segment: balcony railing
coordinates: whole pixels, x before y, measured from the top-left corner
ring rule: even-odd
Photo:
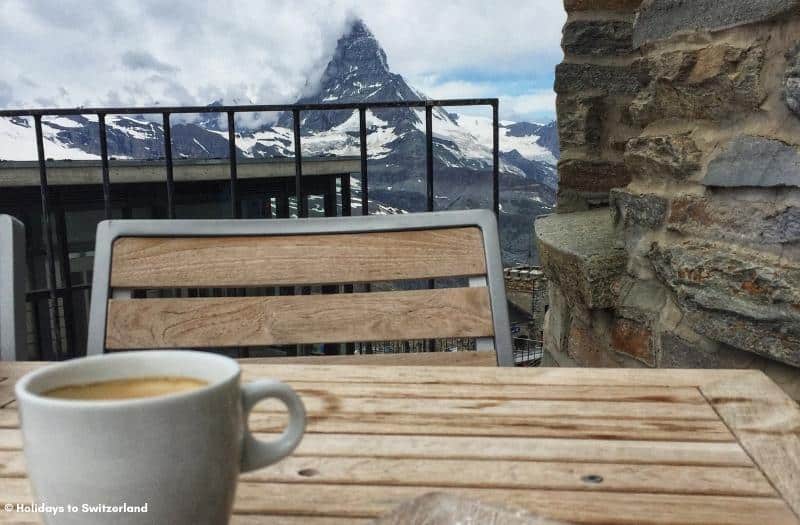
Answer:
[[[77,294],[83,303],[83,316],[87,311],[90,283],[88,276],[93,247],[90,241],[84,242],[80,249],[73,249],[72,243],[68,242],[62,201],[55,207],[52,196],[53,186],[48,180],[48,169],[55,169],[46,157],[42,117],[94,115],[98,121],[103,218],[111,219],[115,192],[110,176],[111,168],[106,121],[108,115],[160,115],[163,126],[163,160],[167,218],[176,218],[175,171],[182,163],[174,161],[170,116],[192,114],[223,114],[227,116],[228,160],[228,189],[230,197],[229,218],[242,218],[242,202],[240,190],[258,182],[239,178],[240,161],[237,156],[236,115],[240,113],[289,112],[293,117],[293,156],[294,172],[293,191],[296,201],[296,217],[307,217],[309,211],[304,198],[315,183],[304,176],[301,127],[302,117],[305,112],[348,110],[358,111],[359,117],[361,214],[369,215],[369,185],[366,111],[375,109],[416,108],[425,110],[425,131],[426,211],[434,211],[434,190],[433,107],[488,106],[492,107],[492,192],[491,205],[494,212],[499,214],[499,134],[498,98],[460,99],[319,104],[146,107],[124,107],[0,110],[0,118],[33,117],[37,155],[39,203],[42,218],[36,237],[42,240],[44,286],[36,286],[36,269],[30,269],[31,290],[28,295],[33,323],[38,328],[33,331],[39,357],[54,359],[73,357],[83,353],[79,336],[74,333],[80,325],[74,311]],[[336,182],[325,182],[325,216],[336,215],[335,192]],[[342,198],[342,215],[350,215],[350,175],[339,178]],[[72,283],[73,261],[83,261],[84,283]],[[277,217],[290,216],[287,198],[276,201]],[[47,301],[47,313],[39,311],[38,303],[43,299]],[[35,248],[30,248],[29,260],[38,255]],[[330,198],[331,183],[334,191],[333,205]],[[32,224],[26,224],[30,238]],[[429,341],[428,348],[437,346]],[[285,197],[289,189],[282,188]]]

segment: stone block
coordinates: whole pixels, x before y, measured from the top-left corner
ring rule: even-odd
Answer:
[[[603,125],[605,113],[605,97],[599,96],[588,96],[580,95],[572,96],[562,95],[557,98],[556,106],[560,145],[563,149],[574,147],[583,147],[598,148],[601,142],[603,133]]]
[[[740,349],[769,357],[796,366],[800,365],[800,264],[736,245],[691,239],[675,244],[666,245],[654,243],[648,256],[658,277],[673,291],[689,325],[698,333]]]
[[[800,12],[800,2],[794,0],[645,0],[640,7],[635,23],[633,41],[636,47],[655,41],[665,39],[677,33],[696,30],[715,31],[752,23],[770,20],[792,12]]]
[[[565,344],[570,325],[571,316],[569,307],[560,290],[557,286],[550,284],[548,287],[548,297],[549,307],[544,320],[544,342],[545,350],[555,355],[566,352]]]
[[[558,165],[559,179],[559,187],[567,188],[588,193],[607,193],[613,188],[627,186],[631,180],[625,164],[617,162],[601,161],[593,161],[571,159],[560,161]]]
[[[764,373],[787,393],[791,398],[800,403],[800,371],[796,368],[772,360],[768,360],[764,365],[762,369]]]
[[[773,198],[762,201],[736,200],[729,196],[696,196],[689,195],[677,197],[672,201],[667,222],[667,229],[689,235],[709,237],[745,243],[779,245],[800,242],[800,201],[795,202]]]
[[[597,336],[589,325],[577,321],[572,323],[567,340],[567,353],[582,366],[595,367],[618,367],[619,363],[613,358],[613,352]]]
[[[632,25],[631,21],[615,20],[579,20],[566,23],[563,29],[562,48],[567,54],[587,56],[624,56],[631,52]]]
[[[654,347],[652,340],[652,332],[647,325],[629,319],[619,318],[614,323],[611,334],[611,345],[614,350],[627,355],[641,361],[650,366],[655,366],[656,362]]]
[[[638,75],[632,75],[629,67],[610,66],[578,63],[561,63],[556,67],[555,84],[555,90],[557,94],[589,92],[598,90],[617,95],[635,95],[640,87],[640,80]]]
[[[631,192],[628,188],[616,188],[611,190],[610,195],[611,207],[614,214],[615,224],[625,229],[633,228],[656,229],[664,223],[667,212],[667,200],[659,196],[651,194],[643,194]]]
[[[618,311],[624,316],[628,318],[643,318],[654,319],[660,314],[666,303],[667,299],[667,289],[660,283],[653,280],[642,280],[636,279],[619,300]]]
[[[565,0],[564,4],[566,12],[592,10],[630,11],[636,10],[643,0]]]
[[[609,195],[608,191],[594,192],[579,191],[563,186],[559,187],[557,194],[557,202],[556,209],[557,213],[571,213],[581,211],[586,211],[602,207],[607,207],[609,202]]]
[[[786,54],[787,62],[787,67],[784,79],[784,99],[790,110],[800,118],[800,42]]]
[[[758,110],[766,95],[760,79],[765,59],[764,43],[760,41],[749,47],[737,47],[726,44],[715,45],[696,50],[679,50],[648,56],[639,67],[643,85],[628,109],[628,115],[632,123],[643,126],[662,119],[698,119],[720,121]]]
[[[701,165],[702,154],[691,137],[685,133],[680,135],[654,136],[644,136],[633,138],[627,143],[624,158],[625,164],[632,178],[645,180],[653,178],[664,179],[685,180],[700,169]]]
[[[537,218],[535,225],[541,263],[548,281],[558,287],[570,304],[583,306],[591,309],[612,307],[615,302],[614,284],[623,272],[627,258],[625,250],[618,245],[608,208],[582,212],[558,214]]]
[[[800,147],[780,141],[757,136],[741,135],[729,142],[717,156],[710,161],[703,184],[707,186],[728,187],[765,187],[788,186],[800,187]]]
[[[659,368],[705,369],[742,369],[757,366],[764,362],[763,358],[752,353],[743,351],[722,344],[710,345],[693,344],[674,334],[665,333],[660,336],[661,351],[659,357]]]

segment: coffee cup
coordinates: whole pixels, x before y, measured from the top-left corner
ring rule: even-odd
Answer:
[[[37,503],[46,523],[55,525],[128,524],[227,524],[231,515],[238,474],[265,467],[289,455],[298,446],[305,429],[305,411],[302,401],[288,385],[270,379],[240,385],[240,368],[234,360],[213,353],[186,351],[142,351],[90,357],[50,365],[22,377],[15,388],[21,421],[26,465]],[[257,440],[248,429],[247,418],[255,403],[268,398],[280,399],[289,411],[289,423],[281,435],[272,441]]]

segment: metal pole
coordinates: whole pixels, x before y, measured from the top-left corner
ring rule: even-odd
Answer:
[[[360,148],[361,180],[361,212],[363,216],[369,215],[368,180],[367,134],[366,117],[366,106],[359,106],[359,126]],[[372,342],[365,342],[365,351],[368,355],[373,353]],[[371,292],[371,283],[365,283],[364,288],[365,292]],[[353,286],[349,288],[345,288],[346,291],[353,292]]]
[[[360,146],[361,180],[361,187],[362,215],[369,215],[368,186],[368,169],[367,144],[366,111],[366,107],[359,107],[359,126]]]
[[[300,110],[296,109],[293,112],[294,150],[295,148],[295,188],[297,207],[297,217],[301,218],[306,216],[305,205],[302,192],[302,155],[300,129]]]
[[[169,219],[175,219],[174,194],[173,163],[171,137],[170,118],[170,114],[164,111],[163,116],[164,149],[166,165],[167,199],[168,215]]]
[[[50,221],[49,188],[47,179],[46,164],[44,149],[41,115],[35,115],[34,119],[37,148],[37,154],[40,172],[40,187],[43,233],[45,244],[46,284],[48,288],[49,298],[48,304],[52,346],[56,359],[61,359],[61,340],[58,316],[58,302],[56,290],[56,284],[55,263]]]
[[[227,113],[228,123],[229,156],[230,170],[230,191],[232,211],[232,218],[241,218],[241,209],[238,194],[237,155],[235,125],[235,113],[231,111]]]
[[[493,191],[493,195],[492,208],[495,214],[499,216],[499,133],[499,118],[498,101],[494,101],[492,104],[493,120],[493,149],[492,153],[493,157],[493,169],[492,173]]]
[[[427,211],[431,212],[434,211],[433,175],[434,158],[433,157],[433,141],[432,118],[432,105],[426,105],[425,112],[426,138],[426,179],[427,201]]]
[[[342,175],[340,180],[341,188],[341,197],[342,205],[341,216],[352,216],[351,205],[351,201],[352,197],[351,190],[350,172]]]
[[[107,138],[107,131],[105,119],[106,114],[100,113],[98,115],[99,134],[101,155],[102,171],[103,197],[104,201],[105,217],[109,221],[112,217],[112,211],[110,185],[109,166]]]
[[[433,172],[434,165],[433,146],[432,105],[428,104],[425,108],[426,142],[426,178],[427,212],[433,212],[435,205],[434,201]],[[435,351],[435,341],[432,339],[425,341],[426,351]],[[429,289],[435,289],[435,280],[429,279],[427,284]]]
[[[62,308],[62,316],[64,324],[65,346],[65,357],[70,358],[77,357],[77,347],[75,337],[75,324],[73,312],[73,291],[66,224],[66,212],[63,206],[58,206],[55,212],[55,225],[54,232],[57,240],[58,248],[58,260],[62,282],[61,292]]]

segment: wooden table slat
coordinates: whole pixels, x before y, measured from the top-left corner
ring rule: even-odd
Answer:
[[[440,491],[528,510],[547,517],[587,524],[800,524],[800,409],[761,373],[744,371],[704,371],[459,368],[244,364],[245,380],[271,376],[288,381],[299,390],[309,408],[308,432],[295,454],[274,466],[241,476],[232,522],[236,525],[281,524],[339,525],[345,523],[364,523],[423,493]],[[24,372],[39,365],[0,363],[0,401],[6,400],[7,409],[0,409],[0,503],[33,501],[26,477],[12,385]],[[265,402],[251,416],[250,425],[261,437],[270,438],[285,425],[286,415]],[[0,513],[0,523],[36,523],[35,516]],[[602,476],[601,484],[587,483],[586,475]]]
[[[529,461],[562,461],[566,463],[614,463],[689,466],[695,465],[740,467],[753,466],[753,462],[736,442],[649,441],[558,438],[534,438],[462,436],[340,434],[322,434],[308,432],[294,454],[298,456],[331,457],[375,457],[407,459],[487,459]],[[18,429],[0,429],[0,455],[19,452],[23,446]],[[278,433],[255,433],[261,439],[272,440]]]

